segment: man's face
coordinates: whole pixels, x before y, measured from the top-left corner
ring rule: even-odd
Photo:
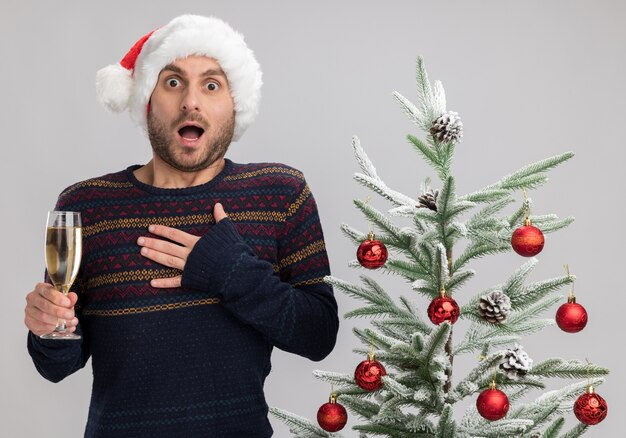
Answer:
[[[185,172],[194,172],[205,168],[224,156],[232,139],[234,128],[234,106],[227,79],[220,66],[214,59],[202,56],[191,56],[176,61],[163,68],[151,97],[148,118],[148,133],[153,150],[156,156],[177,170]]]

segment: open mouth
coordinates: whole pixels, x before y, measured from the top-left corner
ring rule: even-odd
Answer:
[[[186,124],[181,127],[178,131],[179,136],[184,140],[189,143],[194,143],[204,134],[204,129],[198,125],[194,124]]]

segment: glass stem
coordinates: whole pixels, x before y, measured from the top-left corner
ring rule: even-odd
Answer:
[[[67,331],[66,320],[59,318],[58,317],[57,324],[54,331],[60,333],[64,333]],[[71,285],[63,285],[59,288],[63,295],[67,297],[68,296]]]

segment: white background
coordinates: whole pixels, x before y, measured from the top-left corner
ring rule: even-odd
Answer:
[[[343,221],[365,231],[367,224],[352,204],[352,198],[364,199],[369,193],[350,178],[358,169],[351,152],[351,136],[357,135],[388,186],[416,198],[421,180],[434,175],[405,141],[406,133],[421,134],[402,113],[390,94],[395,90],[415,101],[414,65],[418,54],[425,58],[430,78],[443,80],[450,109],[460,113],[466,130],[453,167],[459,195],[473,191],[528,163],[572,149],[577,156],[551,173],[548,185],[531,193],[537,214],[551,213],[578,218],[570,228],[549,236],[532,281],[560,275],[566,262],[577,277],[577,300],[587,308],[591,319],[585,331],[572,336],[552,327],[521,342],[536,363],[552,356],[593,361],[613,370],[599,392],[609,403],[609,417],[585,436],[619,437],[624,409],[623,316],[625,304],[623,275],[624,219],[623,183],[626,56],[626,9],[623,1],[377,1],[153,1],[117,2],[2,0],[0,19],[0,124],[2,139],[2,280],[6,303],[2,306],[1,347],[0,435],[20,437],[82,437],[87,414],[91,381],[90,365],[57,385],[39,377],[26,351],[23,318],[24,296],[42,276],[44,218],[62,189],[74,182],[149,161],[150,145],[126,115],[107,114],[95,101],[94,74],[99,68],[118,61],[139,37],[182,13],[215,14],[243,33],[265,71],[261,114],[239,143],[233,144],[227,156],[237,162],[280,161],[303,170],[318,202],[334,276],[354,282],[363,271],[346,268],[356,249],[338,230]],[[265,385],[268,403],[314,420],[317,408],[328,399],[329,385],[314,378],[311,371],[320,369],[351,373],[362,357],[350,352],[358,344],[350,329],[362,321],[342,320],[336,350],[320,364],[278,351],[273,355],[273,370]],[[462,304],[484,288],[501,282],[525,260],[512,253],[475,262],[476,277],[455,298]],[[416,296],[402,280],[376,273],[370,274],[394,296],[407,295],[425,312],[426,299]],[[456,382],[478,360],[473,356],[455,359]],[[359,304],[338,292],[341,315]],[[271,419],[277,437],[288,437],[286,426]],[[381,210],[391,206],[375,195],[370,202]],[[455,330],[457,341],[466,326],[460,322]],[[550,390],[570,381],[552,381]],[[457,419],[462,417],[462,405],[454,412]],[[570,413],[567,427],[576,423]],[[345,436],[357,436],[346,427]]]

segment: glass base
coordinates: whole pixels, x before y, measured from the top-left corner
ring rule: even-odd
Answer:
[[[57,331],[53,331],[53,332],[46,334],[40,336],[41,339],[65,340],[80,340],[81,336],[74,333],[70,333],[69,331],[63,332]]]

